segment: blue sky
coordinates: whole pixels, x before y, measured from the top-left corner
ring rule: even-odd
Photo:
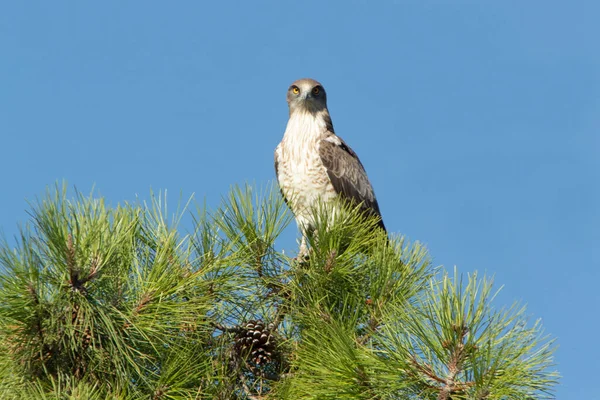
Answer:
[[[436,263],[465,272],[477,270],[493,275],[498,286],[505,285],[496,305],[507,305],[517,300],[527,304],[532,320],[541,317],[547,333],[556,337],[560,346],[556,359],[563,378],[556,395],[560,399],[580,399],[597,397],[598,330],[600,243],[600,54],[598,50],[600,3],[543,1],[248,2],[9,2],[0,5],[0,227],[10,239],[27,217],[27,202],[44,193],[45,187],[63,179],[87,194],[93,186],[112,204],[150,195],[150,189],[168,189],[172,199],[193,194],[214,207],[232,184],[250,182],[261,186],[274,179],[273,153],[287,122],[286,89],[293,80],[309,76],[324,83],[336,132],[357,151],[374,185],[387,228],[426,243]],[[296,229],[291,226],[282,247],[293,248]]]

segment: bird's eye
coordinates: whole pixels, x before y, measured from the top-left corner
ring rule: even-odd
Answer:
[[[295,93],[296,95],[299,94],[300,91],[298,87],[293,87],[292,91],[294,95]]]
[[[313,95],[318,95],[320,92],[320,88],[318,87],[314,87],[312,91]]]

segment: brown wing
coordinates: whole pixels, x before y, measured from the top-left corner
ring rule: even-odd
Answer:
[[[364,210],[380,219],[380,228],[386,229],[381,219],[381,215],[375,195],[364,168],[355,152],[340,138],[333,134],[319,142],[319,151],[321,159],[327,171],[330,180],[336,192],[343,197],[348,199],[357,204],[361,204]]]

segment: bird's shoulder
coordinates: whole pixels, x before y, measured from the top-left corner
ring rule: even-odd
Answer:
[[[323,161],[327,164],[338,164],[340,161],[356,163],[360,168],[364,170],[359,158],[355,151],[340,137],[332,132],[328,132],[319,142],[319,152]]]

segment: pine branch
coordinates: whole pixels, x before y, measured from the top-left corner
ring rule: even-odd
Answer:
[[[239,329],[238,327],[228,327],[218,323],[213,322],[209,323],[215,328],[223,332],[232,333],[236,333],[240,330]]]
[[[191,235],[181,236],[177,227],[189,202],[169,219],[165,195],[153,195],[150,204],[107,207],[101,199],[79,195],[67,199],[65,188],[58,187],[33,207],[31,227],[25,227],[15,249],[4,241],[0,246],[0,355],[0,392],[11,398],[132,398],[264,399],[269,398],[432,399],[542,398],[550,395],[558,376],[551,370],[554,342],[542,334],[540,322],[528,325],[524,309],[517,306],[499,310],[490,306],[494,297],[490,280],[475,275],[450,277],[441,270],[433,270],[426,248],[398,237],[383,237],[352,206],[332,216],[330,206],[315,210],[316,234],[309,238],[310,256],[301,260],[287,258],[276,241],[292,217],[275,187],[259,192],[249,187],[233,189],[214,212],[198,207]]]

